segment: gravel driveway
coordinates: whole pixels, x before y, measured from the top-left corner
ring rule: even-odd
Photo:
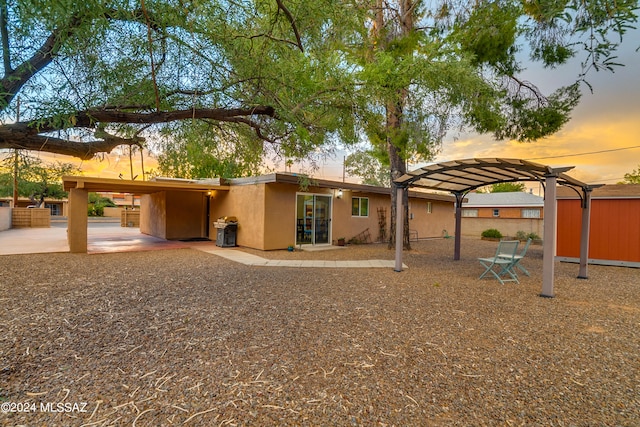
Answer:
[[[475,258],[493,254],[497,243],[463,239],[462,261],[452,262],[453,240],[419,241],[403,260],[410,267],[400,274],[388,269],[345,269],[248,267],[193,249],[92,255],[76,254],[13,255],[0,257],[0,403],[0,425],[93,426],[341,425],[392,426],[422,425],[628,426],[640,426],[640,269],[590,266],[590,280],[576,280],[577,264],[556,264],[556,299],[540,298],[542,249],[532,245],[524,262],[532,277],[521,276],[521,284],[500,285],[494,278],[476,279],[483,270]],[[384,245],[365,245],[330,252],[253,252],[265,257],[323,259],[394,259]]]

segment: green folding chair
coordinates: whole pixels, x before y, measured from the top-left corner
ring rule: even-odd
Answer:
[[[485,271],[480,275],[479,279],[484,278],[489,272],[502,284],[513,281],[519,284],[519,281],[517,275],[513,269],[518,261],[516,258],[516,252],[520,241],[515,241],[500,241],[495,254],[493,257],[485,258],[478,258],[478,260],[483,267],[485,267]]]
[[[524,248],[520,254],[516,254],[514,257],[515,261],[513,267],[514,267],[522,271],[526,276],[530,276],[530,273],[528,271],[520,262],[525,256],[530,245],[533,239],[529,238],[526,242]]]

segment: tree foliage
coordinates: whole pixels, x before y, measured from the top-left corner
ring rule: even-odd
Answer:
[[[67,197],[62,185],[62,177],[79,171],[73,164],[59,162],[48,164],[37,158],[21,152],[18,158],[18,197],[28,197],[35,206],[40,207],[46,198],[57,199],[63,199]],[[14,155],[5,157],[0,163],[0,196],[9,196],[13,195],[14,170],[15,165],[14,160]]]
[[[0,77],[0,147],[54,152],[87,159],[121,144],[158,146],[165,150],[166,170],[182,174],[251,174],[266,155],[298,159],[329,150],[337,142],[348,144],[366,139],[387,154],[392,176],[398,176],[409,158],[415,163],[433,159],[448,131],[461,125],[500,138],[533,141],[557,131],[569,119],[589,70],[616,67],[615,48],[637,17],[637,0],[566,0],[560,3],[546,0],[469,2],[406,0],[237,0],[158,0],[139,2],[88,0],[0,0],[0,32],[3,73]],[[553,68],[578,55],[584,62],[574,82],[547,94],[521,77],[525,58]],[[203,163],[188,170],[178,170],[184,162]],[[20,120],[14,123],[20,97]]]
[[[627,184],[640,184],[640,165],[638,168],[629,173],[625,173],[623,182]]]
[[[53,0],[3,0],[0,4],[0,20],[4,73],[1,80],[0,108],[5,124],[0,127],[0,147],[49,151],[87,159],[121,144],[145,145],[147,139],[161,133],[180,132],[183,140],[194,139],[205,123],[211,136],[215,129],[251,139],[255,149],[264,149],[293,158],[306,156],[317,147],[334,141],[354,139],[351,112],[353,86],[348,68],[335,44],[344,38],[343,31],[350,31],[349,38],[356,42],[353,22],[363,22],[357,8],[345,14],[346,2],[262,1],[191,1],[107,2],[92,0],[80,2]],[[20,123],[8,123],[15,118],[18,94],[21,101]]]
[[[374,146],[387,151],[392,180],[405,173],[407,161],[428,162],[437,154],[445,134],[455,126],[462,126],[481,133],[491,133],[497,138],[531,142],[556,132],[567,122],[581,95],[580,84],[585,83],[588,70],[613,69],[616,65],[615,51],[621,38],[637,19],[638,3],[631,0],[620,1],[598,0],[553,2],[544,0],[520,1],[500,0],[481,2],[427,2],[420,0],[377,0],[371,2],[370,37],[359,58],[362,101],[360,112],[361,126]],[[582,68],[575,71],[575,81],[548,94],[521,77],[525,61],[541,62],[545,67],[557,67],[576,55],[584,59]],[[392,192],[391,221],[391,236],[395,236],[395,192]],[[404,198],[405,230],[408,206],[406,191]],[[407,231],[404,237],[404,247],[410,247]]]
[[[390,187],[391,184],[389,170],[389,165],[384,163],[387,157],[371,150],[361,150],[353,153],[346,157],[344,167],[347,174],[351,176],[356,176],[362,178],[362,184],[384,187]]]
[[[524,192],[526,187],[524,183],[518,182],[503,182],[501,183],[492,184],[489,188],[489,192],[492,193],[515,192]]]

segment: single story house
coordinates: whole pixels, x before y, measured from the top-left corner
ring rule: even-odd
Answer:
[[[289,173],[276,173],[267,175],[246,178],[195,180],[157,178],[151,181],[133,181],[77,176],[63,177],[65,191],[69,191],[68,239],[71,252],[87,252],[87,204],[89,192],[117,192],[140,195],[140,229],[142,233],[170,240],[208,239],[216,241],[219,219],[233,217],[237,222],[236,245],[263,250],[283,249],[295,245],[331,245],[341,238],[372,242],[388,239],[391,188],[387,188],[343,182],[314,179]],[[455,196],[423,191],[409,191],[410,229],[413,235],[421,238],[442,237],[445,230],[453,230],[455,222],[454,213]]]
[[[530,193],[520,192],[485,193],[471,192],[466,195],[466,201],[462,203],[462,217],[461,226],[463,236],[479,237],[483,231],[492,228],[499,230],[505,236],[515,236],[518,231],[522,231],[527,234],[534,233],[539,236],[543,236],[543,214],[544,198]]]
[[[169,239],[207,238],[216,241],[216,229],[213,225],[219,218],[234,217],[238,223],[236,243],[241,246],[262,250],[284,249],[289,246],[334,244],[340,238],[373,242],[388,239],[391,189],[382,187],[316,179],[311,179],[288,173],[276,173],[268,175],[224,180],[225,188],[199,193],[178,190],[158,192],[142,195],[140,229],[142,233]],[[410,194],[410,230],[421,238],[442,237],[444,230],[452,230],[454,223],[454,196],[412,190]],[[160,183],[164,180],[160,178],[155,181]],[[198,180],[201,185],[207,180]]]
[[[591,190],[591,213],[589,227],[589,248],[588,257],[589,263],[595,264],[616,265],[640,267],[640,184],[620,184],[616,185],[607,185]],[[558,203],[557,236],[557,258],[563,261],[576,261],[580,256],[581,210],[581,199],[576,192],[569,188],[559,187],[557,194]]]

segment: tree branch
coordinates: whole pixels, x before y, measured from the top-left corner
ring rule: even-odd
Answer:
[[[74,123],[73,128],[83,128],[96,129],[94,136],[101,139],[87,142],[61,139],[49,136],[43,134],[61,130],[59,125],[54,127],[53,123],[61,123],[50,119],[43,122],[52,124],[39,125],[33,122],[25,122],[11,123],[0,126],[0,149],[10,148],[43,151],[72,156],[86,160],[102,152],[109,152],[119,145],[140,145],[145,139],[140,137],[124,138],[106,133],[103,129],[103,125],[111,123],[124,123],[146,125],[190,119],[206,119],[231,123],[243,123],[253,128],[258,136],[265,141],[274,142],[262,134],[260,125],[249,118],[253,116],[261,116],[277,118],[274,108],[269,106],[257,106],[249,108],[227,109],[193,109],[162,112],[127,112],[116,110],[91,110],[79,112],[73,116],[75,120],[67,123]]]
[[[116,147],[120,145],[136,145],[140,146],[144,139],[139,137],[128,139],[104,133],[100,136],[104,139],[87,142],[69,140],[29,133],[19,134],[3,125],[0,129],[0,149],[6,148],[23,150],[42,151],[75,157],[85,160],[89,160],[99,153],[109,153]]]
[[[278,7],[283,11],[290,23],[294,32],[297,41],[297,45],[300,51],[304,53],[304,50],[301,39],[300,34],[297,27],[293,16],[283,3],[282,0],[276,0]]]
[[[8,10],[6,0],[0,0],[0,33],[2,45],[2,49],[4,66],[4,76],[13,71],[11,64],[11,55],[9,43],[8,26]]]
[[[129,112],[111,109],[92,109],[78,112],[72,115],[73,120],[68,123],[74,123],[74,128],[96,128],[99,123],[155,124],[160,123],[166,123],[188,119],[210,119],[225,122],[233,122],[238,117],[252,116],[257,115],[278,118],[274,108],[270,106],[256,106],[245,108],[227,109],[223,108],[211,109],[192,109],[168,111],[136,112]],[[60,120],[42,119],[37,122],[8,124],[1,127],[28,127],[34,133],[46,133],[61,130],[59,126],[53,125]]]

